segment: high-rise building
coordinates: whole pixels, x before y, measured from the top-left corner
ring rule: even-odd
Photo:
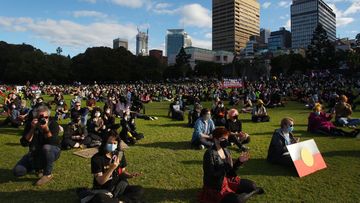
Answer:
[[[336,40],[336,15],[332,9],[322,0],[293,0],[291,7],[291,21],[292,43],[292,49],[306,48],[310,44],[315,30],[318,24],[322,24],[327,33],[329,40],[334,41]]]
[[[146,33],[139,30],[138,29],[138,34],[136,36],[136,55],[147,56],[148,54],[148,39],[149,41],[148,29]]]
[[[262,43],[268,44],[266,43],[268,43],[268,39],[269,39],[271,34],[271,30],[262,28],[260,30],[260,35]]]
[[[271,35],[268,41],[268,49],[271,51],[281,50],[289,48],[291,48],[291,32],[282,27],[277,31],[271,32]]]
[[[128,50],[128,40],[126,39],[116,38],[118,39],[114,39],[113,42],[113,49],[116,49],[120,47],[123,47]]]
[[[169,29],[168,31],[167,29],[166,42],[166,52],[168,59],[168,64],[171,65],[175,64],[176,60],[176,56],[177,56],[182,47],[188,47],[192,45],[192,42],[190,36],[183,30],[185,29]]]
[[[241,49],[245,48],[250,36],[256,35],[259,36],[260,24],[260,4],[255,0],[212,0],[212,29],[212,44],[213,50],[222,50],[239,53]]]

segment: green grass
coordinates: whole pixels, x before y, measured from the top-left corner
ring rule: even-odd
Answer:
[[[360,140],[348,138],[336,138],[306,133],[307,116],[309,112],[301,104],[291,103],[285,108],[270,109],[271,122],[256,124],[249,122],[250,115],[241,114],[244,130],[251,135],[252,142],[248,145],[251,149],[251,160],[238,171],[240,177],[254,180],[257,184],[265,189],[266,194],[254,197],[251,202],[360,202]],[[126,151],[129,171],[143,172],[143,176],[129,181],[133,184],[142,185],[145,189],[145,197],[147,202],[196,202],[196,196],[202,185],[202,158],[205,151],[197,151],[189,149],[189,142],[191,138],[192,129],[185,127],[186,121],[182,122],[173,121],[167,118],[168,103],[151,103],[146,106],[147,114],[160,117],[158,121],[151,121],[137,120],[138,131],[145,133],[145,139]],[[47,185],[40,187],[31,186],[37,180],[33,173],[21,178],[13,178],[11,169],[22,156],[29,150],[20,146],[19,142],[21,130],[8,128],[0,128],[0,202],[78,202],[75,189],[79,187],[92,187],[92,176],[90,170],[90,160],[71,155],[73,151],[63,151],[60,158],[55,164],[53,181]],[[295,134],[305,140],[314,138],[327,164],[328,168],[301,179],[297,177],[296,172],[290,171],[285,168],[268,164],[265,160],[268,146],[273,132],[278,126],[281,118],[291,115],[295,120]],[[233,156],[239,155],[232,146]],[[354,117],[360,117],[360,113],[356,112]]]

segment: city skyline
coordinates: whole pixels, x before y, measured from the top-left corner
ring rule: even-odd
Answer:
[[[211,15],[212,1],[186,0],[180,2],[170,1],[136,0],[131,1],[121,0],[66,0],[59,2],[50,2],[43,0],[33,2],[20,0],[15,3],[11,1],[2,2],[0,21],[0,40],[16,44],[24,43],[32,45],[48,53],[54,53],[58,46],[62,47],[64,55],[70,54],[72,56],[85,51],[87,47],[102,46],[112,47],[113,39],[120,38],[129,39],[129,50],[135,54],[137,27],[144,30],[149,28],[149,50],[154,49],[165,50],[165,38],[167,29],[183,28],[192,38],[193,46],[210,49],[212,44]],[[356,34],[360,32],[360,24],[356,19],[360,19],[360,0],[325,0],[337,15],[337,37],[345,37],[354,38]],[[292,1],[272,1],[260,0],[260,27],[275,31],[282,27],[290,28],[290,6]]]

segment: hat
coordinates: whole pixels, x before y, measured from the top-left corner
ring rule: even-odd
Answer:
[[[258,105],[263,105],[264,103],[260,98],[257,102]]]

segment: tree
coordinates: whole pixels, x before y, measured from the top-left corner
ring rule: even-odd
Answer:
[[[177,56],[176,57],[176,62],[175,67],[179,69],[182,77],[185,77],[186,73],[190,71],[188,70],[191,69],[191,68],[189,64],[189,60],[191,57],[191,55],[186,54],[184,47],[182,47],[179,52]]]
[[[56,50],[57,55],[61,55],[61,54],[63,51],[61,47],[58,47]]]
[[[312,37],[311,43],[308,47],[306,54],[308,60],[314,69],[324,69],[335,68],[336,64],[335,55],[335,47],[332,43],[328,38],[326,30],[323,28],[322,24],[318,24],[313,34],[313,39]]]

